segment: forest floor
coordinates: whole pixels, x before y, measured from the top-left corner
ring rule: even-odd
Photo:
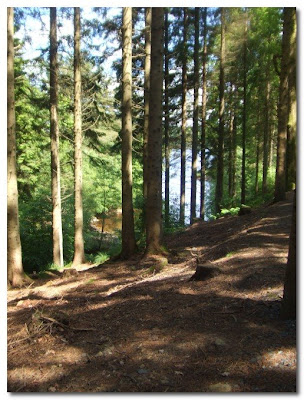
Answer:
[[[198,222],[181,233],[174,234],[166,238],[166,245],[170,252],[169,261],[157,274],[153,267],[142,266],[140,257],[127,262],[114,261],[98,266],[86,266],[78,270],[67,270],[59,276],[55,274],[48,280],[36,280],[28,288],[8,290],[8,391],[15,392],[296,392],[296,321],[281,321],[279,315],[288,249],[293,193],[289,193],[286,201],[254,209],[250,215],[231,216],[210,222]],[[189,280],[199,263],[218,268],[219,274],[202,281]]]

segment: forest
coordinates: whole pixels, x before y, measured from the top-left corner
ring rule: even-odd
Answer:
[[[7,7],[7,274],[8,298],[8,391],[93,392],[210,392],[295,391],[296,245],[297,106],[296,82],[297,48],[297,13],[294,7],[126,7],[119,8],[88,7]],[[204,379],[199,378],[199,371],[207,371]]]

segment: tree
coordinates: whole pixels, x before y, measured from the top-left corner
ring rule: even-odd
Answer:
[[[16,143],[15,120],[15,107],[14,84],[14,9],[8,6],[7,11],[7,276],[8,284],[13,287],[20,286],[24,283],[25,277],[23,272],[22,257],[19,224],[18,189],[17,184],[16,161]]]
[[[168,48],[169,44],[169,32],[168,15],[168,11],[166,8],[165,17],[165,72],[164,70],[165,75],[164,79],[165,83],[164,90],[164,131],[165,153],[165,226],[168,227],[169,225],[169,206],[170,200],[169,196],[170,182],[170,159],[169,136],[169,52]]]
[[[132,175],[132,7],[123,7],[122,30],[122,62],[123,66],[122,79],[122,247],[121,258],[128,258],[134,254],[136,247],[134,228],[134,219],[132,187],[133,182]]]
[[[74,11],[74,133],[75,137],[74,142],[74,197],[75,195],[74,211],[75,215],[74,220],[75,231],[74,236],[74,257],[72,265],[74,266],[85,263],[85,261],[83,231],[83,216],[82,193],[82,121],[81,98],[81,72],[80,49],[80,8],[75,6]]]
[[[51,170],[52,192],[52,210],[53,216],[52,220],[53,236],[53,260],[54,264],[63,267],[63,248],[62,229],[61,206],[61,196],[60,173],[59,144],[58,109],[58,76],[57,53],[57,18],[56,7],[50,7],[50,117],[51,121],[50,125],[51,145]]]
[[[199,8],[195,6],[195,34],[194,57],[194,92],[193,115],[193,123],[192,146],[192,164],[191,187],[191,204],[190,223],[193,223],[196,216],[196,203],[197,181],[197,158],[198,136],[198,129],[199,107],[199,15]]]
[[[187,60],[188,48],[187,44],[188,32],[188,9],[184,7],[183,30],[183,53],[182,76],[182,114],[181,121],[182,119],[181,134],[181,172],[180,195],[180,224],[184,225],[185,221],[185,194],[186,172],[186,133],[187,111]]]
[[[146,205],[147,193],[147,171],[148,170],[147,161],[148,133],[149,129],[149,107],[150,85],[151,57],[151,25],[152,11],[151,7],[145,7],[145,51],[144,74],[144,118],[143,141],[143,192],[144,202]]]
[[[204,220],[205,212],[205,191],[206,157],[205,153],[206,137],[206,128],[207,94],[207,76],[206,72],[207,62],[207,7],[204,7],[203,14],[203,47],[202,70],[202,111],[201,134],[201,172],[200,179],[201,183],[200,204],[200,218]]]
[[[280,201],[285,199],[286,179],[286,160],[287,138],[288,114],[288,98],[289,94],[288,89],[288,83],[290,63],[290,55],[292,32],[293,8],[288,7],[284,7],[283,16],[283,25],[282,48],[281,60],[280,83],[279,95],[278,116],[278,128],[277,151],[276,174],[274,198],[275,201]]]
[[[290,190],[294,188],[296,183],[296,144],[297,128],[296,130],[297,122],[297,111],[296,88],[296,62],[297,46],[296,41],[297,35],[296,8],[291,8],[290,13],[290,53],[289,60],[288,83],[288,121],[287,140],[286,163],[286,189]]]
[[[284,286],[284,290],[282,306],[281,311],[281,317],[284,319],[296,319],[296,192],[295,190],[294,197],[292,216],[291,229],[289,241],[289,247],[288,260],[286,270]]]
[[[221,7],[221,38],[220,61],[219,91],[219,118],[218,135],[217,158],[217,171],[216,186],[215,203],[216,213],[220,213],[223,193],[223,173],[224,161],[223,157],[224,147],[224,134],[225,124],[224,120],[225,100],[225,77],[224,73],[225,59],[225,44],[226,46],[225,37],[225,9]]]
[[[162,234],[162,98],[163,76],[163,44],[164,22],[164,9],[161,7],[152,7],[152,14],[151,37],[151,64],[150,87],[150,105],[149,126],[148,149],[148,186],[146,213],[146,255],[157,254],[161,252],[160,246]]]
[[[243,55],[243,103],[242,126],[242,164],[241,187],[241,204],[245,204],[246,200],[246,140],[247,118],[247,39],[248,25],[247,14],[246,12],[244,23],[244,32]]]

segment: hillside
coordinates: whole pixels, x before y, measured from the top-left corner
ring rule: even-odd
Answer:
[[[289,193],[286,201],[256,209],[251,214],[224,218],[210,222],[198,222],[184,231],[166,238],[165,243],[170,252],[169,263],[158,272],[152,267],[143,267],[139,258],[126,262],[111,262],[98,266],[87,266],[80,270],[68,270],[47,280],[37,280],[27,288],[8,290],[8,390],[14,392],[253,392],[294,392],[296,388],[296,362],[295,321],[282,321],[278,318],[287,258],[293,193]],[[198,264],[216,269],[218,273],[201,281],[190,280]]]

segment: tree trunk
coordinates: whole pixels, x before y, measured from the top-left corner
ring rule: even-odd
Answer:
[[[122,149],[122,247],[121,258],[128,258],[134,254],[136,250],[136,246],[134,228],[134,216],[132,194],[132,107],[132,7],[123,7],[122,34],[123,51],[122,58],[123,69],[122,78]]]
[[[166,9],[165,18],[165,87],[164,122],[165,149],[165,226],[168,227],[169,225],[169,211],[170,199],[169,195],[170,177],[170,159],[169,136],[169,98],[168,94],[169,84],[169,56],[168,51],[169,37],[168,12]]]
[[[190,223],[192,224],[196,216],[196,203],[197,181],[197,158],[198,136],[198,128],[199,106],[199,42],[199,8],[195,6],[195,34],[194,57],[194,92],[193,115],[193,122],[192,145],[192,164],[191,187],[191,202]]]
[[[296,319],[296,192],[295,190],[294,198],[291,229],[289,241],[289,249],[287,266],[286,270],[284,288],[284,292],[281,313],[281,319]]]
[[[258,121],[257,125],[256,142],[256,154],[255,173],[255,193],[257,194],[259,190],[259,170],[260,152],[260,136],[261,124],[260,117],[260,113],[258,110]]]
[[[57,24],[56,7],[50,7],[50,117],[51,121],[50,125],[51,147],[51,169],[52,191],[52,203],[53,215],[52,219],[53,239],[53,260],[54,264],[63,267],[63,244],[62,229],[61,206],[60,168],[59,151],[59,139],[58,116],[58,82],[57,77],[58,73],[57,56]]]
[[[206,139],[206,123],[207,89],[207,76],[206,72],[207,62],[207,7],[204,7],[203,16],[203,41],[204,41],[202,65],[202,115],[201,138],[201,179],[200,210],[200,218],[204,221],[205,209],[205,185],[206,163],[205,149]]]
[[[287,159],[286,162],[287,163],[286,170],[287,174],[286,181],[286,190],[288,191],[294,189],[296,184],[296,147],[297,125],[297,111],[296,88],[296,73],[297,33],[296,8],[291,8],[290,13],[290,31],[290,50],[288,80],[289,78],[289,105],[288,128],[287,153],[286,154]]]
[[[234,131],[235,110],[234,108],[233,99],[231,102],[230,116],[229,129],[229,145],[228,166],[228,189],[229,197],[233,198],[233,186],[234,172],[234,167],[233,163],[235,163],[234,144],[234,137],[233,139]],[[233,89],[231,86],[231,97],[233,97]]]
[[[224,139],[224,118],[225,100],[224,96],[225,82],[224,70],[225,60],[225,9],[221,7],[221,39],[220,62],[219,92],[219,118],[218,139],[217,162],[217,175],[216,186],[215,201],[216,213],[220,213],[221,209],[221,205],[223,192],[223,167]]]
[[[280,78],[279,98],[278,115],[278,127],[277,150],[276,176],[275,185],[274,201],[280,201],[285,199],[286,179],[286,161],[287,139],[288,111],[288,81],[289,73],[290,53],[291,27],[293,9],[288,7],[284,7],[283,18],[282,54]]]
[[[267,191],[267,181],[268,169],[269,147],[269,119],[270,97],[270,89],[269,70],[269,66],[267,67],[267,71],[266,78],[267,76],[266,88],[266,92],[264,110],[264,121],[263,144],[263,173],[262,192],[264,195]]]
[[[148,171],[147,162],[148,133],[149,129],[149,107],[150,85],[151,57],[151,26],[152,10],[150,6],[145,9],[145,52],[144,75],[144,122],[143,145],[143,191],[144,203],[146,206],[147,196],[147,169]]]
[[[85,262],[83,230],[83,215],[82,192],[82,119],[81,96],[81,71],[80,48],[80,8],[75,6],[74,11],[74,135],[75,139],[74,146],[74,194],[75,198],[74,211],[74,219],[75,217],[74,225],[75,229],[74,238],[74,257],[72,265],[74,266],[82,264]]]
[[[187,104],[186,100],[187,94],[187,48],[188,26],[188,9],[184,7],[184,20],[183,43],[183,54],[182,77],[182,115],[181,138],[181,172],[180,195],[180,224],[184,226],[185,220],[185,193],[186,171],[186,133],[187,111]]]
[[[7,10],[7,277],[8,285],[14,287],[22,285],[24,279],[19,223],[18,200],[17,173],[16,172],[16,142],[15,119],[15,107],[14,84],[14,11],[13,7],[8,7]]]
[[[242,165],[241,188],[241,204],[246,204],[246,140],[247,118],[247,33],[248,27],[247,14],[245,18],[244,36],[243,53],[243,104],[242,127]]]
[[[162,99],[163,77],[163,44],[164,22],[164,8],[160,7],[152,7],[152,14],[151,41],[151,59],[150,92],[150,106],[149,127],[148,150],[148,190],[146,215],[147,219],[146,231],[146,255],[156,254],[161,253],[160,245],[162,234]]]

